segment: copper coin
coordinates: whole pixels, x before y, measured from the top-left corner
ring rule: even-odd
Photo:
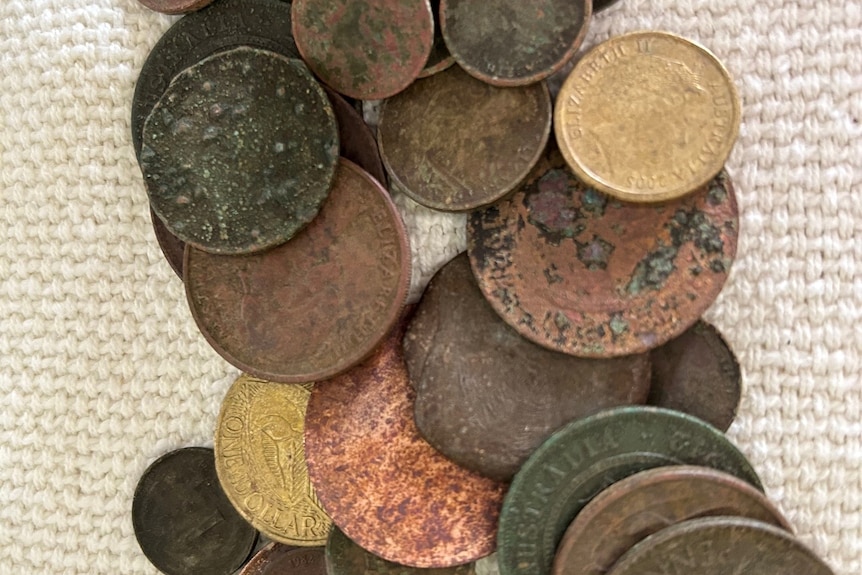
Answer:
[[[327,575],[324,548],[320,547],[304,548],[297,548],[273,542],[257,552],[238,575]]]
[[[182,279],[183,273],[183,260],[185,247],[185,243],[169,231],[165,225],[152,209],[150,209],[150,214],[155,236],[162,252],[171,267],[178,276]]]
[[[150,9],[161,13],[175,15],[198,10],[210,4],[214,0],[138,0],[141,4]]]
[[[382,157],[390,175],[406,193],[419,203],[439,210],[462,211],[491,203],[517,187],[541,157],[550,136],[552,108],[549,92],[544,83],[518,88],[498,88],[479,81],[456,66],[443,72],[418,81],[401,93],[385,101],[381,108],[378,135]]]
[[[425,66],[418,77],[423,78],[437,73],[447,69],[454,64],[454,59],[449,52],[442,34],[442,30],[439,17],[440,12],[439,10],[440,0],[430,0],[430,5],[432,10],[434,22],[434,34],[432,48]]]
[[[699,318],[717,296],[728,275],[736,251],[738,231],[737,206],[730,179],[724,172],[704,187],[686,197],[661,204],[622,203],[586,186],[573,175],[556,149],[541,161],[516,194],[490,207],[473,212],[468,222],[468,251],[480,287],[496,311],[522,335],[550,349],[584,357],[605,357],[645,352],[682,333]]]
[[[426,64],[432,47],[434,23],[429,0],[333,0],[326,2],[311,0],[297,0],[292,3],[292,30],[299,50],[311,70],[327,84],[340,93],[360,99],[382,99],[398,93],[416,79]]]
[[[572,420],[618,405],[644,403],[649,389],[649,360],[647,354],[602,360],[578,358],[545,349],[520,336],[494,312],[476,285],[466,254],[461,254],[436,273],[428,286],[404,339],[405,356],[409,373],[417,391],[415,418],[420,432],[433,446],[460,465],[497,480],[509,481],[534,450],[558,428]]]
[[[487,83],[502,86],[515,86],[535,83],[551,75],[572,58],[583,41],[591,16],[592,4],[590,0],[534,0],[528,3],[521,0],[440,0],[440,18],[445,42],[457,63],[472,75]]]
[[[341,96],[330,88],[324,87],[334,111],[338,126],[340,149],[341,156],[353,162],[363,169],[385,186],[387,179],[379,152],[376,138],[357,110]]]
[[[364,548],[389,561],[415,567],[447,567],[470,562],[494,551],[498,516],[505,486],[460,467],[438,452],[419,435],[413,417],[415,394],[409,383],[401,346],[402,328],[392,334],[370,359],[343,375],[314,385],[306,416],[305,448],[310,477],[323,507],[338,527],[351,539]]]
[[[790,531],[790,526],[776,507],[759,491],[736,477],[709,468],[690,466],[672,466],[645,471],[622,480],[605,489],[579,513],[566,532],[558,548],[552,571],[552,575],[603,575],[627,550],[646,537],[676,523],[703,516],[739,516],[765,522]]]
[[[198,327],[220,355],[244,371],[271,381],[288,382],[316,381],[342,372],[368,356],[393,326],[406,299],[410,273],[410,251],[403,223],[387,193],[375,179],[347,160],[341,159],[333,189],[317,218],[288,243],[263,253],[244,256],[219,256],[188,247],[185,256],[185,279],[187,299]]]
[[[726,431],[735,419],[742,392],[741,371],[738,361],[729,346],[714,326],[700,320],[680,336],[651,351],[652,369],[652,383],[647,403],[688,413],[706,421],[722,431]]]

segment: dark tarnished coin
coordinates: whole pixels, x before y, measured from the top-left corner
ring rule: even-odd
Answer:
[[[468,221],[468,251],[480,287],[496,311],[522,335],[550,349],[584,357],[607,357],[647,351],[678,335],[695,322],[717,296],[728,275],[736,251],[738,231],[737,205],[729,177],[724,172],[699,190],[683,198],[662,204],[622,203],[586,186],[572,174],[556,150],[549,152],[514,195],[487,208],[473,212]]]
[[[685,412],[704,420],[723,431],[727,430],[735,418],[741,395],[741,374],[740,367],[732,351],[715,327],[701,320],[680,336],[651,351],[652,369],[652,384],[647,402],[649,404]]]
[[[254,556],[238,575],[327,575],[324,547],[297,548],[277,543],[271,543],[258,552]]]
[[[450,67],[454,64],[454,59],[449,52],[445,44],[439,18],[440,11],[439,10],[440,0],[430,0],[430,5],[432,10],[434,22],[434,33],[433,42],[430,54],[424,68],[420,73],[418,77],[423,78],[440,72]]]
[[[341,96],[328,87],[324,87],[334,111],[338,126],[341,156],[353,162],[363,169],[385,186],[387,181],[385,172],[379,152],[376,138],[357,110]]]
[[[650,536],[631,549],[608,571],[608,575],[642,575],[648,573],[715,575],[833,575],[833,571],[818,557],[794,537],[782,529],[751,519],[735,517],[707,517],[676,524]]]
[[[615,483],[596,496],[577,516],[566,532],[557,550],[552,571],[553,575],[603,575],[631,547],[646,537],[676,523],[703,516],[739,516],[769,523],[790,531],[790,527],[782,515],[764,494],[738,478],[709,468],[688,466],[672,466],[644,471]]]
[[[299,50],[311,70],[327,84],[340,93],[363,100],[387,98],[401,91],[417,78],[428,60],[433,40],[433,20],[429,0],[336,0],[325,2],[310,0],[295,0],[292,4],[292,30]]]
[[[514,86],[531,84],[548,77],[572,58],[581,44],[588,28],[592,7],[590,0],[535,0],[528,2],[521,0],[440,0],[440,18],[445,42],[456,62],[472,75],[488,83],[500,86]]]
[[[338,157],[338,133],[333,111],[325,93],[300,61],[255,48],[241,47],[209,57],[183,71],[174,79],[145,122],[140,162],[152,207],[173,234],[188,243],[212,253],[235,254],[259,251],[285,242],[315,217],[330,189]]]
[[[409,284],[411,256],[404,224],[386,192],[376,180],[349,161],[341,159],[332,192],[317,218],[290,242],[263,253],[244,256],[218,256],[188,247],[185,258],[185,283],[188,302],[200,330],[221,356],[244,371],[273,381],[286,382],[316,381],[340,373],[368,356],[394,325],[406,298]]]
[[[417,392],[415,415],[418,429],[431,444],[458,464],[498,480],[508,481],[537,447],[558,428],[575,419],[618,405],[644,403],[649,389],[649,360],[647,354],[602,360],[578,358],[544,349],[518,335],[490,307],[476,285],[465,253],[451,261],[434,276],[427,288],[404,339],[405,356],[410,377]]]
[[[401,348],[402,328],[394,331],[370,359],[343,375],[314,385],[306,416],[305,448],[310,477],[323,507],[345,534],[362,547],[389,561],[416,567],[447,567],[467,563],[494,551],[498,516],[505,486],[460,467],[438,452],[419,435],[413,416],[415,394],[410,386]]]
[[[239,568],[251,552],[258,533],[236,512],[220,487],[216,474],[213,449],[192,447],[177,450],[162,456],[149,466],[142,476],[136,488],[132,505],[132,522],[135,535],[144,554],[159,570],[168,575],[229,575]]]
[[[172,79],[184,69],[217,52],[244,45],[262,48],[290,57],[299,58],[299,53],[292,38],[290,22],[290,3],[274,0],[220,0],[214,4],[180,19],[160,38],[151,51],[143,65],[136,84],[132,103],[131,134],[136,156],[140,155],[142,131],[147,116],[166,90]]]
[[[759,478],[743,454],[721,433],[704,422],[682,413],[653,407],[623,407],[609,410],[571,423],[559,430],[531,456],[516,476],[504,501],[497,541],[501,575],[547,575],[550,571],[555,551],[566,529],[581,509],[603,489],[615,482],[646,469],[675,464],[703,465],[730,473],[761,489]]]
[[[169,231],[165,225],[151,208],[150,213],[155,236],[162,252],[171,267],[181,279],[183,275],[183,260],[185,247],[185,243]]]
[[[593,14],[606,9],[618,3],[620,0],[593,0],[592,5],[592,10]]]
[[[552,107],[549,93],[544,83],[518,88],[497,88],[477,80],[456,66],[443,72],[418,81],[396,96],[385,101],[381,108],[378,135],[383,160],[392,179],[417,202],[432,208],[449,211],[463,211],[494,202],[517,186],[539,160],[550,136]]]
[[[141,4],[150,9],[161,13],[175,15],[198,10],[210,4],[213,0],[138,0]]]

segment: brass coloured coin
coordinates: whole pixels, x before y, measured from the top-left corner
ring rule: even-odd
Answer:
[[[324,549],[321,547],[297,548],[273,542],[269,544],[256,553],[253,558],[249,561],[238,575],[327,575]]]

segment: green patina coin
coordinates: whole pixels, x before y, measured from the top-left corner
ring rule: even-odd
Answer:
[[[168,229],[182,240],[202,250],[220,254],[251,253],[284,243],[315,217],[328,194],[335,174],[339,143],[336,120],[326,94],[301,62],[261,49],[242,47],[210,56],[177,75],[145,121],[140,162],[151,204]]]
[[[758,476],[743,454],[716,429],[696,418],[674,411],[651,407],[623,407],[605,411],[590,417],[572,422],[558,431],[535,452],[515,477],[503,504],[498,534],[498,554],[501,575],[547,575],[550,571],[556,549],[566,529],[580,510],[603,489],[615,482],[643,470],[673,464],[702,465],[732,474],[762,490]]]

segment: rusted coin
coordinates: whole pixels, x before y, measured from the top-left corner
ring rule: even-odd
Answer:
[[[567,162],[579,178],[602,191],[627,201],[654,202],[681,197],[705,185],[720,172],[737,138],[741,116],[739,98],[728,72],[713,54],[697,43],[668,33],[649,31],[614,37],[596,47],[580,59],[562,87],[557,99],[554,121],[557,141]]]
[[[152,10],[166,14],[175,15],[198,10],[210,4],[213,0],[137,0],[144,6]]]
[[[236,512],[220,487],[215,473],[213,449],[192,447],[177,450],[162,456],[149,466],[142,476],[135,491],[132,506],[132,523],[136,538],[144,554],[159,570],[168,575],[230,575],[249,557],[258,533]]]
[[[433,41],[434,23],[429,0],[336,0],[325,2],[310,0],[295,0],[292,4],[292,30],[299,50],[311,70],[327,84],[340,93],[363,100],[387,98],[403,90],[420,74],[428,59]]]
[[[715,327],[700,320],[680,336],[651,351],[652,369],[652,383],[647,403],[688,413],[706,421],[722,431],[726,431],[735,419],[742,391],[740,367],[732,351]]]
[[[573,519],[594,496],[613,483],[641,471],[667,465],[685,464],[708,466],[734,475],[762,490],[759,478],[743,454],[719,431],[698,419],[679,412],[652,407],[639,406],[614,408],[568,424],[553,435],[530,457],[515,477],[506,496],[501,514],[497,543],[501,575],[546,575],[550,572],[555,551],[565,531]]]
[[[676,523],[704,516],[739,516],[766,522],[791,532],[790,526],[779,511],[764,494],[738,478],[709,468],[689,466],[672,466],[644,471],[615,483],[596,496],[577,516],[566,532],[557,550],[552,571],[553,575],[603,575],[627,550],[646,537]]]
[[[442,34],[442,30],[439,17],[440,12],[439,10],[440,0],[430,0],[430,4],[432,11],[434,22],[434,36],[431,51],[424,67],[418,77],[421,78],[427,77],[447,69],[454,64],[454,59],[449,52]]]
[[[198,327],[220,355],[244,371],[273,381],[288,382],[316,381],[340,373],[368,356],[394,324],[406,299],[409,284],[411,256],[404,224],[386,192],[376,180],[349,161],[341,159],[334,187],[318,218],[289,242],[266,252],[244,256],[220,256],[187,247],[185,258],[185,283],[188,302]]]
[[[162,252],[171,267],[181,279],[183,275],[183,260],[185,247],[185,243],[169,231],[161,220],[151,208],[150,214],[155,236]]]
[[[387,181],[385,172],[379,152],[376,138],[357,110],[340,95],[328,87],[324,87],[334,111],[338,126],[340,149],[341,156],[353,162],[363,169],[385,186]]]
[[[323,506],[338,527],[351,539],[364,548],[389,561],[415,567],[447,567],[467,563],[494,551],[498,515],[505,486],[460,467],[438,452],[419,435],[413,419],[414,393],[409,384],[401,346],[403,328],[394,331],[370,359],[341,376],[315,384],[306,417],[305,445],[310,476]]]
[[[432,208],[449,211],[463,211],[494,202],[519,184],[541,157],[549,138],[551,122],[551,99],[545,83],[525,87],[504,89],[488,85],[468,75],[459,67],[455,66],[443,72],[418,81],[401,93],[385,101],[381,108],[378,135],[383,160],[392,179],[417,202]]]
[[[257,552],[254,556],[238,575],[327,575],[324,547],[297,548],[273,542]]]
[[[650,368],[647,354],[602,360],[578,358],[544,349],[523,338],[502,321],[486,301],[476,285],[466,254],[461,254],[451,261],[434,276],[427,288],[404,339],[405,357],[410,377],[417,391],[415,410],[416,423],[423,436],[436,448],[460,465],[497,480],[509,481],[533,451],[558,428],[572,420],[618,405],[644,403],[649,390]]]
[[[780,528],[747,518],[731,517],[707,517],[684,522],[669,527],[647,538],[628,551],[607,573],[611,575],[641,575],[647,573],[718,575],[833,575],[833,571],[818,557],[794,537]]]
[[[468,251],[480,287],[498,314],[524,336],[550,349],[584,357],[606,357],[647,351],[675,337],[693,324],[716,298],[727,277],[737,248],[738,224],[737,205],[729,177],[724,172],[694,194],[660,205],[622,203],[588,187],[575,177],[555,150],[536,167],[517,193],[485,209],[474,211],[468,221]]]
[[[573,57],[582,42],[588,28],[592,7],[591,0],[534,0],[530,2],[519,0],[440,0],[440,17],[445,43],[458,64],[473,76],[487,83],[500,86],[515,86],[535,83],[551,75]]]

